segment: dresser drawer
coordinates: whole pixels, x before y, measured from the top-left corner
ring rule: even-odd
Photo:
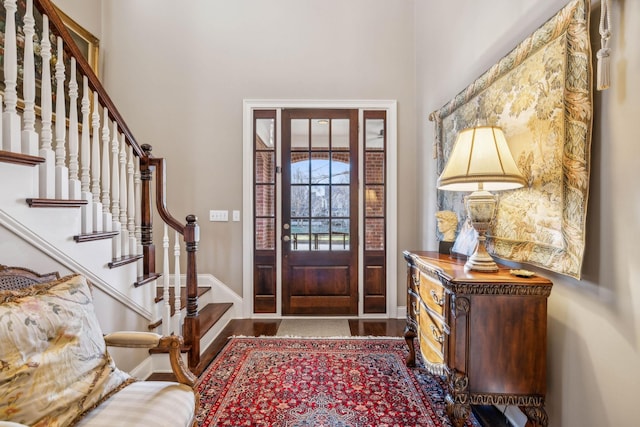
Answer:
[[[419,291],[420,297],[428,307],[440,316],[444,318],[445,290],[439,280],[431,277],[425,273],[421,273],[420,278]]]
[[[420,313],[418,317],[419,342],[422,356],[429,362],[433,364],[439,364],[444,363],[444,353],[445,343],[448,336],[448,329],[441,319],[438,318],[428,311],[424,307],[420,307]]]

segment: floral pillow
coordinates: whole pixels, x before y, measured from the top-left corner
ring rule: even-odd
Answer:
[[[107,350],[94,310],[90,288],[84,276],[72,275],[55,281],[16,291],[0,291],[0,397],[0,419],[35,426],[71,426],[83,412],[95,406],[111,394],[132,381],[129,375],[117,369]]]

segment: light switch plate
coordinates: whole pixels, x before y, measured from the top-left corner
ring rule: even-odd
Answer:
[[[228,211],[226,210],[210,210],[209,213],[209,220],[212,222],[227,222],[228,220]]]
[[[233,210],[232,215],[232,220],[235,222],[239,222],[240,220],[240,211],[238,210]]]

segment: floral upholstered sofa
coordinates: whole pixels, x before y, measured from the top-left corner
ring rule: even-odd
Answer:
[[[199,407],[199,396],[194,389],[195,377],[185,369],[180,356],[181,338],[176,336],[164,337],[156,334],[141,332],[120,332],[104,336],[96,318],[90,286],[84,276],[76,274],[57,279],[57,273],[43,276],[26,269],[0,266],[0,426],[125,426],[144,426],[191,427],[196,425],[195,415]],[[116,367],[107,350],[107,346],[164,347],[169,349],[172,367],[178,382],[152,381],[138,381]]]

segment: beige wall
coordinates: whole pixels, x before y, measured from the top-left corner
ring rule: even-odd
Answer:
[[[555,283],[549,302],[548,390],[547,405],[551,427],[595,427],[637,425],[637,397],[640,391],[640,260],[637,247],[640,234],[640,191],[635,183],[640,181],[638,134],[640,130],[640,52],[637,42],[640,38],[640,1],[613,0],[612,89],[595,96],[595,110],[590,194],[587,223],[587,243],[582,281],[537,270]],[[423,248],[433,244],[433,223],[435,176],[430,147],[433,141],[433,124],[427,121],[428,113],[437,109],[470,83],[568,2],[563,0],[489,0],[481,2],[473,0],[458,0],[450,2],[416,2],[418,137],[424,169],[423,186],[420,190]],[[599,21],[599,5],[591,20]],[[597,51],[600,39],[591,41]]]
[[[208,221],[209,209],[242,210],[242,99],[396,99],[398,103],[398,122],[401,172],[399,177],[400,197],[399,247],[415,246],[409,225],[415,224],[415,122],[413,2],[397,0],[317,1],[280,0],[267,2],[258,0],[222,1],[201,0],[180,4],[167,0],[103,1],[103,81],[139,141],[153,145],[155,155],[168,158],[168,206],[173,215],[181,220],[191,212],[200,219],[201,235],[198,262],[199,271],[213,274],[238,293],[242,294],[242,222],[213,223]],[[399,285],[404,299],[403,268],[399,268]]]

